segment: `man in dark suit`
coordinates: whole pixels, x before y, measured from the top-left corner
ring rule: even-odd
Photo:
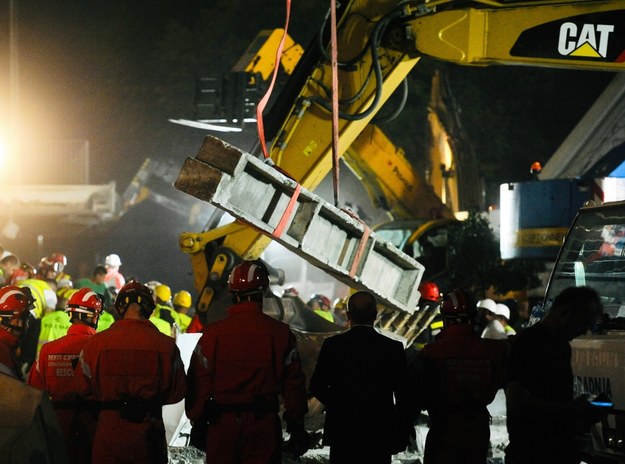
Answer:
[[[409,406],[408,376],[405,353],[402,344],[378,333],[373,326],[377,313],[377,302],[370,292],[358,291],[348,299],[347,312],[352,327],[346,332],[326,339],[322,345],[315,370],[310,381],[310,392],[325,405],[326,413],[323,443],[330,446],[330,460],[332,464],[363,462],[374,464],[390,463],[392,454],[403,451],[406,447],[410,433],[414,430],[408,416],[412,410]]]

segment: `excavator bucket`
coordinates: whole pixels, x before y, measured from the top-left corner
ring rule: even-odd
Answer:
[[[213,136],[207,136],[196,159],[187,158],[175,184],[176,188],[227,211],[241,221],[277,241],[296,254],[353,288],[372,291],[385,306],[411,313],[415,311],[419,295],[418,286],[424,271],[423,266],[390,243],[380,239],[362,221],[345,211],[335,207],[316,195],[302,188],[297,182],[255,157]]]

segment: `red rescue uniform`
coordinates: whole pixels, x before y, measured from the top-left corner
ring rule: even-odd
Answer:
[[[281,458],[281,425],[278,413],[278,395],[282,395],[285,409],[284,418],[287,424],[302,424],[307,410],[305,379],[297,351],[295,338],[287,325],[264,314],[259,303],[251,301],[243,301],[230,307],[226,318],[206,326],[191,359],[187,380],[188,390],[185,406],[188,418],[197,423],[210,422],[206,434],[206,462],[235,463],[279,463]],[[215,400],[211,407],[208,403],[209,397]]]
[[[199,316],[196,313],[191,320],[191,321],[186,330],[186,333],[200,333],[203,331],[204,325],[200,320]]]
[[[91,463],[91,450],[97,419],[97,413],[94,402],[78,401],[74,378],[74,369],[78,362],[79,354],[85,345],[96,332],[94,328],[81,323],[74,323],[69,328],[66,335],[43,345],[38,358],[30,372],[28,383],[35,388],[47,391],[51,399],[64,434],[66,445],[72,462],[78,464]]]
[[[79,366],[76,371],[76,383],[78,392],[86,398],[95,399],[100,403],[101,409],[94,440],[92,462],[96,464],[128,463],[139,464],[165,464],[168,460],[164,426],[161,409],[163,404],[173,404],[183,400],[185,392],[185,376],[183,363],[174,339],[163,334],[148,320],[122,319],[108,329],[93,336],[82,351]]]
[[[5,330],[0,329],[0,372],[15,378],[19,378],[19,366],[15,354],[18,344],[18,339]]]
[[[445,463],[484,464],[487,458],[490,436],[490,417],[487,407],[494,399],[498,389],[504,386],[505,365],[509,347],[506,341],[483,339],[474,333],[474,326],[467,324],[447,325],[434,342],[425,346],[418,356],[420,369],[416,377],[417,401],[420,405],[420,409],[425,409],[429,412],[430,428],[426,440],[424,463]]]

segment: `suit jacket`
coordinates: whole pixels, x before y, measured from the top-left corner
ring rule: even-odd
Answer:
[[[310,381],[310,392],[326,406],[326,416],[324,430],[324,444],[360,447],[366,444],[368,448],[393,454],[405,449],[410,422],[409,388],[405,352],[401,343],[380,334],[371,326],[355,326],[346,332],[326,339],[321,348],[316,367]]]

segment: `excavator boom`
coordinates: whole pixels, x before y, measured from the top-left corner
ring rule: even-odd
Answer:
[[[379,109],[423,55],[467,65],[510,64],[612,71],[625,69],[625,4],[617,0],[605,1],[503,2],[483,1],[470,2],[471,7],[455,9],[452,1],[406,3],[400,6],[394,1],[374,1],[352,0],[342,9],[338,26],[338,46],[340,66],[339,77],[339,98],[342,103],[339,127],[339,155],[343,155],[365,128]],[[323,52],[321,58],[307,73],[304,82],[271,146],[270,155],[277,166],[296,180],[306,189],[314,190],[332,168],[332,145],[331,115],[328,109],[331,90],[331,67]],[[270,241],[255,231],[243,231],[226,238],[224,244],[241,257],[248,258],[257,257]]]
[[[424,55],[465,65],[515,64],[520,65],[614,71],[625,69],[625,4],[620,0],[595,0],[508,2],[485,1],[459,2],[450,0],[406,2],[383,0],[351,0],[340,7],[338,14],[338,89],[332,89],[332,72],[328,56],[324,24],[318,43],[323,44],[318,50],[307,50],[291,75],[283,93],[273,106],[287,109],[281,114],[271,111],[272,118],[266,125],[279,127],[271,136],[270,157],[275,165],[306,189],[313,191],[329,172],[332,165],[332,121],[329,100],[333,91],[338,91],[340,108],[338,155],[342,156],[354,144],[384,103]],[[223,235],[222,247],[241,259],[258,258],[272,239],[253,228],[244,226],[225,234],[212,230],[215,235]],[[182,248],[191,248],[205,239],[199,235],[185,237]],[[203,274],[209,276],[213,272],[208,267]],[[211,300],[204,298],[205,305]]]

